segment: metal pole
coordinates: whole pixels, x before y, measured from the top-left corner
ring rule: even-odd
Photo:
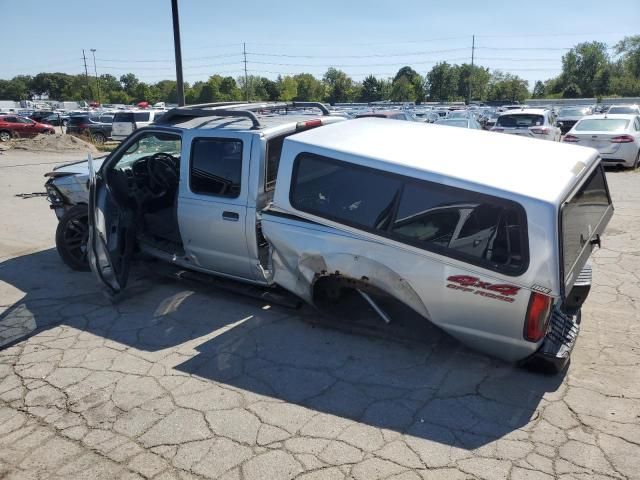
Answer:
[[[181,51],[181,47],[179,23],[178,6],[177,0],[171,0],[173,24],[174,47],[175,53],[176,74],[178,102],[179,106],[185,106],[185,98],[183,76]]]
[[[475,35],[473,35],[472,38],[472,45],[471,66],[471,70],[469,80],[469,92],[468,94],[469,96],[467,104],[470,104],[472,96],[472,81],[474,66],[474,62],[475,40]]]
[[[243,43],[244,66],[245,80],[245,87],[246,101],[248,102],[250,101],[249,96],[249,91],[248,78],[247,69],[246,48],[246,44],[244,41]]]
[[[89,95],[92,96],[91,88],[90,85],[89,81],[87,65],[86,60],[85,51],[84,49],[82,50],[83,56],[84,65],[85,71],[85,77],[87,85],[87,87],[89,91]]]
[[[96,80],[97,90],[97,96],[98,104],[101,104],[101,100],[100,85],[99,78],[97,73],[97,69],[95,55],[96,49],[91,49],[91,51],[93,55],[94,68]]]

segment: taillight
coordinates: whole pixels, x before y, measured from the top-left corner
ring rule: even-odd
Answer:
[[[575,136],[571,135],[565,135],[564,139],[563,137],[563,142],[571,143],[575,143],[579,141],[579,138]]]
[[[132,131],[135,131],[137,128],[137,126],[135,122],[133,122],[131,123],[132,129]]]
[[[629,135],[620,135],[622,136],[617,136],[610,139],[611,143],[630,143],[634,142],[634,137],[633,137]]]
[[[302,122],[297,122],[296,126],[296,130],[301,131],[299,130],[304,130],[317,127],[322,125],[323,124],[321,119],[312,119],[314,120],[310,120]]]
[[[535,134],[547,134],[549,131],[549,129],[545,127],[532,127],[534,128],[530,128],[531,132]]]
[[[532,292],[529,302],[525,322],[523,335],[526,340],[533,342],[537,342],[544,337],[550,315],[553,300],[552,297],[536,292]]]

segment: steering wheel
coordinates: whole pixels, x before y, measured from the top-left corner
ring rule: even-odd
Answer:
[[[179,175],[176,166],[177,158],[169,154],[160,152],[148,157],[145,163],[147,172],[149,177],[150,187],[155,197],[159,197],[165,195],[167,190],[174,187],[179,181]]]

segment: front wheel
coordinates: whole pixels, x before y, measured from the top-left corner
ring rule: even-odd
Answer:
[[[76,205],[67,211],[59,221],[56,231],[56,247],[59,254],[64,263],[74,270],[79,271],[90,271],[87,255],[89,226],[88,228],[88,209],[87,205]]]
[[[0,131],[0,142],[7,142],[11,140],[12,136],[11,132],[7,131]]]
[[[103,144],[106,140],[106,139],[105,135],[99,132],[94,134],[93,135],[93,139],[95,143],[99,144]]]

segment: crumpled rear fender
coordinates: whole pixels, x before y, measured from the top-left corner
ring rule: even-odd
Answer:
[[[338,277],[342,279],[353,280],[357,286],[365,284],[382,291],[402,302],[426,318],[430,318],[429,311],[411,285],[393,270],[377,261],[363,256],[346,253],[311,253],[294,249],[289,244],[286,253],[272,246],[272,263],[275,283],[296,294],[313,305],[314,287],[317,281],[326,277]]]

